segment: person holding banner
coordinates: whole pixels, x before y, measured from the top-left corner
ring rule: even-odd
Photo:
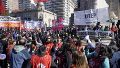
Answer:
[[[93,29],[94,30],[98,30],[102,27],[101,26],[99,21]]]

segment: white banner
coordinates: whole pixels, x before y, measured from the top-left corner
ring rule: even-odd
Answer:
[[[109,18],[108,8],[101,8],[99,9],[93,9],[82,11],[76,11],[74,14],[74,21],[75,25],[90,25],[91,23],[100,22],[105,22],[110,19]]]
[[[0,21],[21,21],[20,17],[16,17],[4,16],[0,16]]]
[[[26,26],[24,27],[28,29],[41,28],[42,27],[42,23],[44,22],[36,21],[25,21],[24,26]]]

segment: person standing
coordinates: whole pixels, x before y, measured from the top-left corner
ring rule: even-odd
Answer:
[[[0,41],[1,54],[3,54],[7,55],[6,49],[8,45],[7,38],[6,40],[6,35],[4,34],[2,34]],[[4,60],[0,60],[0,66],[3,68],[7,68],[7,59],[5,58]]]
[[[10,50],[10,68],[27,68],[27,65],[26,67],[27,63],[25,66],[22,66],[25,64],[23,64],[25,61],[30,59],[31,57],[28,51],[25,47],[25,40],[24,39],[20,39],[18,44],[16,44],[12,50],[11,52]]]
[[[111,31],[114,33],[114,37],[116,37],[118,30],[118,29],[114,22],[112,24]]]
[[[46,48],[43,44],[42,47],[41,45],[37,51],[36,55],[32,55],[31,59],[30,63],[31,61],[31,67],[34,68],[50,68],[51,67],[51,63],[52,59],[50,55],[48,54],[46,54]]]

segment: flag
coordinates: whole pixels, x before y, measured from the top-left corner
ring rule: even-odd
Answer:
[[[59,19],[58,17],[58,22],[61,23],[62,23],[64,19],[61,17]]]
[[[3,4],[2,0],[0,0],[0,15],[6,14],[5,13],[5,8]]]

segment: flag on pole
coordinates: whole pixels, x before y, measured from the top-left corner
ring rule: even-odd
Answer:
[[[3,4],[2,0],[0,0],[0,15],[6,14],[5,13],[5,8]]]

